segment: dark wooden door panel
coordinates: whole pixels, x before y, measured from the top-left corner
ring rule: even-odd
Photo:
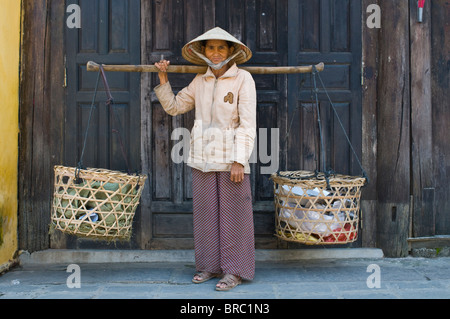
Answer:
[[[67,98],[66,121],[65,162],[69,165],[75,165],[80,158],[86,126],[98,73],[86,72],[86,63],[91,60],[101,63],[124,64],[138,64],[140,59],[140,27],[139,23],[140,13],[140,6],[138,0],[127,1],[123,0],[99,0],[93,1],[82,0],[67,2],[80,4],[82,24],[81,29],[68,29],[66,33]],[[107,168],[121,170],[126,170],[127,166],[122,154],[119,134],[112,134],[112,129],[116,129],[120,132],[130,168],[134,171],[140,168],[140,133],[138,129],[140,120],[139,74],[127,73],[111,73],[107,74],[108,82],[115,102],[113,106],[114,113],[104,105],[106,98],[101,81],[94,113],[89,131],[87,147],[83,160],[84,166]]]
[[[293,65],[304,64],[315,64],[323,61],[327,66],[320,75],[348,135],[359,155],[361,151],[361,41],[361,2],[352,0],[304,1],[291,0],[289,10],[291,17],[289,24],[289,63]],[[289,81],[289,114],[295,117],[290,134],[288,156],[288,166],[290,170],[322,168],[320,144],[318,138],[317,120],[311,104],[313,83],[310,73],[298,77],[290,76]],[[334,114],[331,110],[326,94],[320,89],[319,94],[320,113],[323,129],[326,159],[326,167],[331,168],[340,173],[351,174],[360,174],[361,172],[351,152],[342,130],[338,123]],[[318,78],[317,84],[321,89],[321,84]]]
[[[140,64],[140,0],[68,0],[65,5],[78,4],[81,10],[81,29],[66,29],[66,55],[67,87],[66,92],[64,161],[66,165],[76,166],[80,158],[98,73],[86,71],[86,63],[91,60],[98,63],[111,64]],[[112,110],[105,105],[106,97],[101,79],[91,121],[83,161],[83,166],[135,172],[140,169],[140,75],[136,73],[127,73],[111,72],[106,74],[114,101]],[[103,245],[102,243],[85,240],[68,240],[68,246],[86,247]],[[135,244],[131,242],[123,245],[127,246]]]

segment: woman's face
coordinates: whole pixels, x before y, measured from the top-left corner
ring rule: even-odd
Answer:
[[[232,54],[234,50],[233,46],[229,47],[226,41],[222,40],[208,40],[204,49],[205,56],[213,63],[216,64],[220,63],[225,60]]]

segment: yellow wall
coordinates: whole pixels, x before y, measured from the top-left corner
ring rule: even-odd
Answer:
[[[17,211],[18,149],[18,126],[19,88],[19,66],[20,44],[20,17],[21,1],[15,0],[1,0],[0,13],[0,268],[8,264],[12,259],[18,247],[17,240],[17,222],[18,218]]]

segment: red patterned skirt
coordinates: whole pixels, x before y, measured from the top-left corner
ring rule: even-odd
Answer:
[[[233,274],[249,280],[253,279],[255,272],[255,253],[252,199],[250,181],[250,176],[245,174],[244,179],[240,184],[230,181],[230,172],[214,172],[204,173],[196,169],[192,169],[193,210],[195,257],[197,271],[207,271],[213,273]]]

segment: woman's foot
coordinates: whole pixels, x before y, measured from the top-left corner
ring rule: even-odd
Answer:
[[[233,275],[229,274],[227,274],[217,283],[216,288],[217,291],[227,291],[232,289],[238,285],[242,283],[242,279],[238,276]]]
[[[220,276],[219,274],[216,274],[205,271],[203,271],[195,274],[192,280],[192,282],[197,284],[205,282],[213,278],[216,278]]]

